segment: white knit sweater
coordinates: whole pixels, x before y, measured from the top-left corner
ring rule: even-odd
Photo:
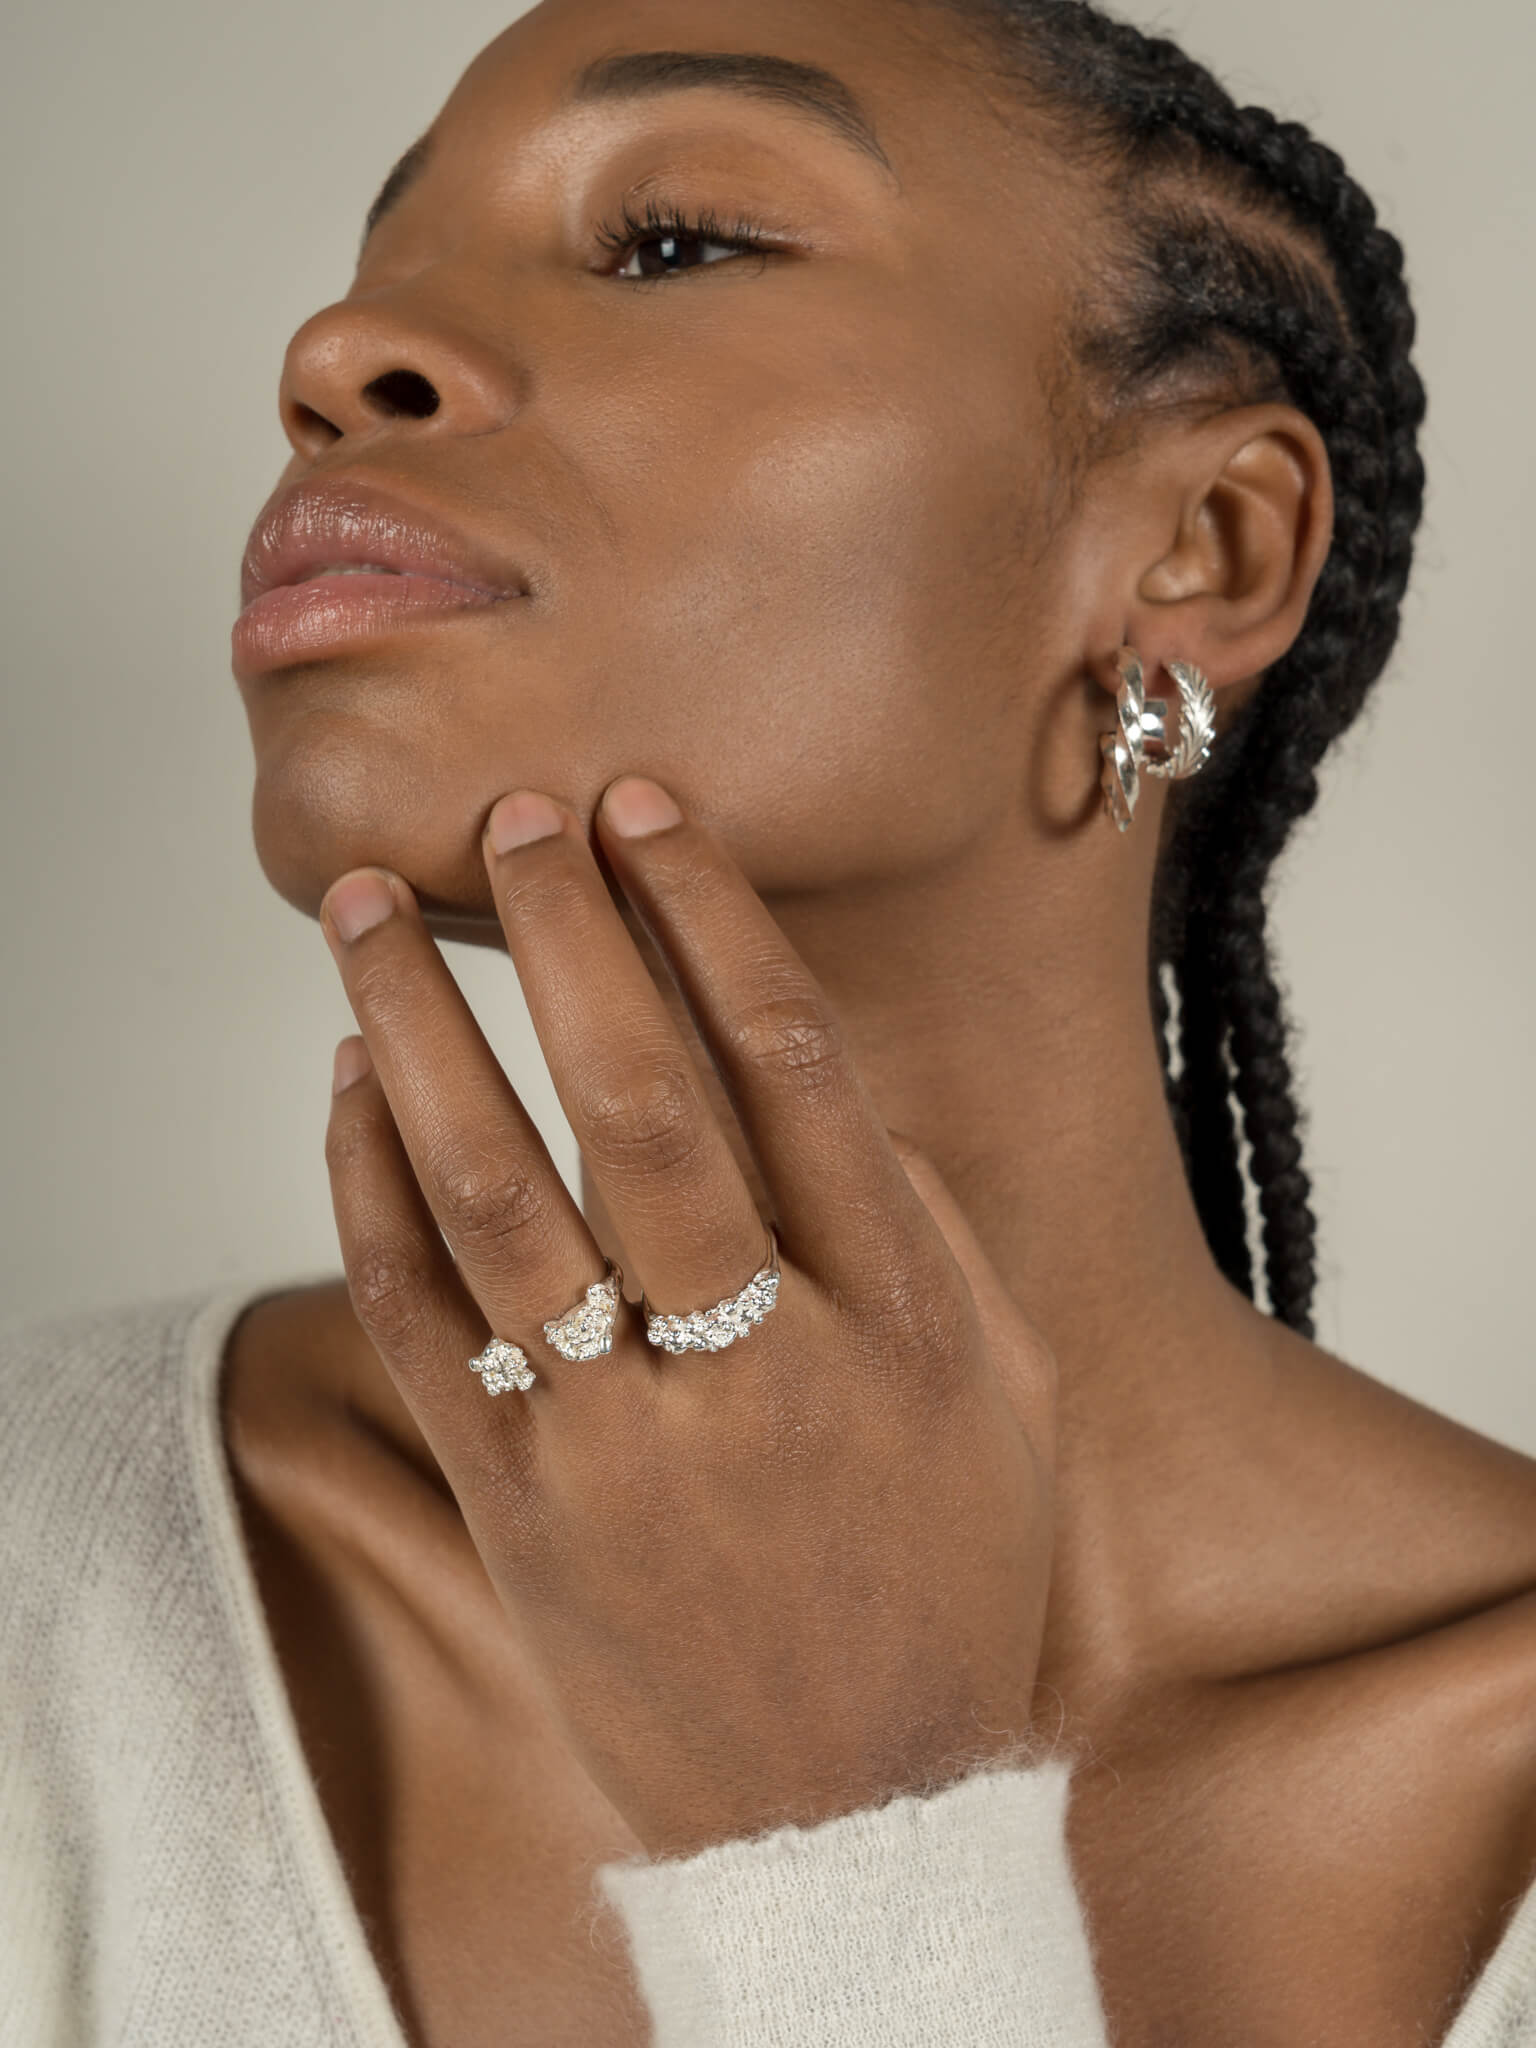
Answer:
[[[405,2048],[405,2038],[370,1950],[308,1770],[246,1552],[218,1420],[217,1381],[226,1338],[254,1290],[247,1287],[37,1324],[0,1341],[0,2048]],[[1098,2048],[1107,2037],[1065,1846],[1066,1764],[983,1771],[928,1798],[905,1797],[807,1829],[783,1828],[674,1861],[609,1863],[593,1884],[623,1919],[660,2048]],[[1536,1887],[1532,1887],[1462,2010],[1443,2048],[1536,2048]]]

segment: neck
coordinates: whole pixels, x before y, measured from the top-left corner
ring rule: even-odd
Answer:
[[[1213,1647],[1219,1617],[1197,1611],[1199,1585],[1210,1585],[1212,1471],[1233,1472],[1234,1445],[1255,1444],[1279,1346],[1300,1343],[1241,1297],[1214,1265],[1191,1200],[1164,1094],[1148,992],[1146,926],[1125,907],[1128,890],[1084,888],[1081,877],[1021,882],[1018,862],[984,858],[920,882],[773,904],[776,917],[835,1005],[884,1122],[923,1148],[956,1196],[1011,1293],[1057,1353],[1061,1386],[1053,1588],[1042,1674],[1067,1693],[1119,1687],[1181,1638],[1196,1663]],[[726,1129],[736,1135],[723,1095],[658,959],[652,969],[691,1043]],[[611,1224],[589,1184],[586,1208],[600,1241],[622,1259]],[[1079,905],[1103,902],[1103,917],[1086,920]]]

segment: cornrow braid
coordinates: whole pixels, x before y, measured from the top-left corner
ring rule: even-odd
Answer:
[[[1258,1200],[1270,1310],[1282,1322],[1311,1337],[1316,1235],[1289,1055],[1285,1003],[1268,954],[1266,891],[1273,863],[1318,796],[1317,766],[1355,719],[1395,645],[1426,484],[1417,442],[1427,403],[1411,354],[1416,322],[1403,274],[1403,251],[1333,149],[1263,107],[1239,107],[1214,77],[1170,40],[1146,35],[1085,0],[929,0],[978,29],[1007,82],[1040,113],[1060,151],[1092,166],[1105,184],[1115,261],[1084,306],[1071,342],[1078,365],[1120,416],[1170,370],[1242,363],[1255,395],[1287,400],[1313,420],[1328,450],[1336,505],[1334,537],[1299,636],[1229,726],[1202,776],[1179,786],[1158,874],[1151,933],[1152,1010],[1173,1118],[1202,1227],[1221,1271],[1255,1299],[1234,1096]],[[1178,989],[1180,1074],[1171,1078],[1165,967]]]

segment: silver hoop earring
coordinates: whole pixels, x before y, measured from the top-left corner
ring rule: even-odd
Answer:
[[[1131,824],[1139,794],[1141,774],[1177,781],[1197,774],[1211,756],[1215,728],[1215,696],[1205,675],[1191,664],[1172,659],[1165,664],[1178,689],[1180,701],[1178,742],[1170,746],[1167,735],[1168,702],[1164,699],[1147,700],[1142,660],[1129,644],[1120,649],[1115,662],[1120,684],[1116,699],[1117,729],[1101,735],[1102,783],[1106,812],[1122,834]]]

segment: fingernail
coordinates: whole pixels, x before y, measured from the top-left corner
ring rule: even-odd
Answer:
[[[333,1067],[333,1097],[362,1079],[371,1069],[371,1060],[364,1041],[360,1036],[349,1036],[340,1041],[335,1052]]]
[[[488,822],[487,833],[493,851],[498,855],[504,855],[518,847],[557,834],[563,827],[563,813],[549,798],[537,792],[522,790],[504,797],[494,806]]]
[[[603,809],[614,830],[622,837],[639,837],[668,829],[682,822],[681,811],[670,795],[655,782],[639,777],[627,777],[613,784],[604,795]]]
[[[324,907],[332,924],[343,941],[349,944],[390,916],[396,907],[395,897],[388,883],[381,875],[363,872],[347,877],[333,886],[326,896]]]

